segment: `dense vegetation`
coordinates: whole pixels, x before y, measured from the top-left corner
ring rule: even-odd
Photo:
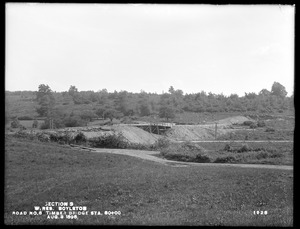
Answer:
[[[51,124],[49,120],[53,120],[52,125],[57,128],[62,127],[83,126],[92,120],[98,118],[106,118],[112,120],[115,118],[129,117],[134,119],[136,117],[153,117],[162,118],[168,121],[173,120],[178,114],[185,113],[212,113],[243,112],[264,114],[281,113],[288,111],[293,111],[294,104],[294,100],[293,96],[287,97],[287,93],[284,87],[279,82],[274,82],[270,91],[263,89],[258,93],[245,93],[245,95],[240,97],[234,93],[229,96],[219,94],[207,93],[203,91],[191,94],[185,93],[179,89],[175,90],[172,86],[169,89],[168,93],[159,94],[153,93],[147,93],[143,91],[139,93],[133,93],[125,91],[119,91],[109,92],[105,89],[96,92],[92,91],[80,91],[74,86],[70,86],[69,90],[64,92],[53,92],[48,85],[41,84],[36,92],[30,91],[20,91],[12,92],[6,91],[6,120],[12,120],[17,118],[20,120],[32,120],[38,117],[44,117],[48,118],[42,128],[48,128]]]

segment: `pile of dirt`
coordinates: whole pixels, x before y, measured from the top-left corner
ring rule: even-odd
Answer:
[[[79,134],[83,134],[87,140],[99,137],[111,135],[116,134],[117,136],[120,132],[130,143],[142,144],[147,145],[155,143],[157,139],[161,137],[160,135],[152,134],[140,128],[132,126],[120,125],[112,125],[114,126],[98,127],[83,127],[65,128],[53,130],[23,131],[21,133],[28,135],[35,136],[45,141],[50,141],[50,138],[62,138],[67,137],[71,140],[76,138]]]
[[[137,127],[131,126],[120,125],[120,126],[117,125],[112,128],[116,133],[122,133],[122,134],[128,141],[132,143],[143,144],[147,144],[147,145],[155,143],[157,140],[157,139],[161,137],[160,135],[152,134],[142,129]]]
[[[253,121],[253,120],[244,116],[236,116],[234,117],[227,118],[217,121],[216,123],[224,125],[240,124],[242,124],[246,121]]]
[[[188,141],[207,140],[214,140],[215,138],[215,126],[213,125],[176,125],[165,133],[167,137],[168,137],[173,140],[180,141]],[[233,130],[221,128],[218,128],[217,134],[220,135],[227,133]]]
[[[153,134],[148,133],[148,132],[143,130],[140,128],[132,126],[120,125],[112,125],[114,126],[98,127],[91,127],[75,128],[78,133],[80,132],[84,134],[87,140],[94,138],[110,135],[114,134],[118,135],[120,132],[130,143],[143,144],[153,144],[161,136]],[[74,129],[72,130],[68,130],[70,131],[74,131]],[[65,131],[67,130],[62,130]]]
[[[180,141],[186,141],[209,140],[214,140],[215,138],[215,123],[217,123],[218,124],[217,129],[217,136],[219,136],[235,130],[229,129],[228,130],[228,126],[230,126],[233,124],[242,124],[246,121],[250,121],[252,120],[248,118],[243,116],[234,116],[236,117],[232,117],[220,120],[213,123],[202,125],[177,125],[170,129],[166,132],[166,136],[173,140]]]

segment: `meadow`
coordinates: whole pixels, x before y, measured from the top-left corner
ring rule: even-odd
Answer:
[[[65,225],[203,225],[240,226],[293,226],[293,170],[241,168],[235,167],[198,166],[178,167],[168,166],[127,156],[81,151],[54,142],[50,143],[6,136],[5,141],[5,200],[4,217],[6,225]],[[121,216],[79,216],[78,219],[47,220],[45,215],[39,216],[18,216],[12,215],[12,211],[31,211],[35,205],[40,206],[49,201],[66,201],[85,206],[90,210],[103,211],[121,211]],[[257,211],[265,212],[268,214],[257,214]]]

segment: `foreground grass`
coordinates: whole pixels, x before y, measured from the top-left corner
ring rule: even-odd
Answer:
[[[291,226],[293,222],[293,171],[242,168],[208,167],[172,167],[121,155],[101,154],[79,151],[62,146],[55,143],[44,143],[9,137],[5,139],[5,224],[92,224],[107,225],[111,224],[134,225],[228,225],[235,226],[239,225],[254,226]],[[45,215],[33,217],[12,216],[12,211],[21,210],[31,211],[35,205],[42,206],[47,201],[66,201],[85,206],[90,210],[109,211],[121,211],[121,216],[110,217],[106,216],[79,216],[79,220],[47,220]],[[268,215],[253,215],[256,210],[268,211]]]

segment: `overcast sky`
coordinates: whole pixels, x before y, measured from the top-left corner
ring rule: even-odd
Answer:
[[[5,78],[6,90],[12,91],[21,90],[37,91],[40,84],[48,84],[53,91],[67,91],[71,85],[75,85],[79,91],[91,90],[96,91],[106,88],[109,92],[125,90],[131,92],[143,91],[160,93],[167,92],[170,86],[181,90],[185,93],[194,93],[203,91],[227,95],[234,93],[243,96],[245,92],[258,92],[264,88],[270,90],[274,81],[280,82],[286,88],[289,96],[293,92],[294,76],[294,6],[264,5],[219,6],[213,5],[137,5],[127,4],[123,5],[99,4],[42,4],[6,3],[6,55]]]

